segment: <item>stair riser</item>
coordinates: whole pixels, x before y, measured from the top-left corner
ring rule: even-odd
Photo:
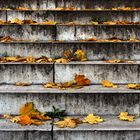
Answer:
[[[0,139],[3,140],[34,140],[32,139],[37,140],[51,140],[51,136],[50,132],[44,131],[46,132],[38,131],[16,131],[11,130],[7,131],[0,131]]]
[[[1,2],[1,6],[0,7],[17,7],[22,6],[30,8],[37,8],[42,9],[58,7],[74,7],[78,9],[89,8],[93,8],[100,7],[104,8],[121,7],[125,6],[130,7],[140,7],[140,4],[138,0],[133,1],[129,0],[127,1],[123,0],[122,2],[122,0],[114,1],[108,0],[110,1],[106,2],[102,0],[93,0],[95,1],[91,0],[86,1],[84,0],[76,0],[78,1],[73,0],[69,1],[69,0],[62,1],[64,0],[57,0],[55,3],[55,0],[50,0],[52,1],[46,0],[39,0],[41,1],[35,0],[26,1],[24,0],[13,0],[11,4],[11,1],[9,0],[7,0],[5,4],[5,1]]]
[[[140,37],[139,26],[108,26],[104,25],[98,26],[87,26],[89,25],[83,26],[57,26],[57,30],[55,26],[51,26],[41,25],[42,26],[36,25],[13,25],[1,25],[0,27],[1,31],[0,35],[3,36],[10,36],[14,38],[22,39],[27,40],[56,40],[54,39],[61,40],[76,40],[87,39],[92,37],[96,37],[98,39],[107,39],[116,36],[120,38],[126,39],[131,38],[136,38],[140,39]],[[56,36],[55,34],[56,32]]]
[[[120,12],[116,11],[107,11],[103,12],[99,11],[93,12],[85,11],[87,12],[79,12],[74,11],[74,12],[69,11],[71,12],[66,11],[68,12],[61,11],[57,12],[33,11],[8,11],[7,16],[8,21],[14,18],[18,18],[22,20],[27,19],[31,19],[36,21],[41,22],[48,20],[54,21],[54,20],[59,23],[67,22],[71,22],[74,21],[78,22],[82,24],[88,24],[92,21],[96,21],[98,19],[105,21],[126,21],[135,22],[139,21],[140,13],[139,11],[134,12],[126,11],[125,12],[123,11]],[[104,13],[104,18],[103,16]]]
[[[15,39],[31,40],[53,40],[55,36],[55,26],[45,26],[31,25],[33,26],[29,25],[31,26],[26,25],[20,26],[22,25],[0,25],[0,31],[1,29],[0,36],[10,36],[14,38]]]
[[[16,65],[6,65],[2,64],[1,66],[0,64],[0,83],[7,83],[14,84],[16,82],[27,82],[36,84],[37,82],[38,84],[43,83],[53,81],[53,64],[41,65],[36,65],[32,64],[30,65],[26,64]]]
[[[0,19],[6,21],[6,11],[0,11]]]
[[[66,94],[62,93],[62,94],[57,93],[53,94],[54,93],[42,94],[43,93],[33,94],[16,93],[14,94],[6,93],[2,94],[1,92],[0,97],[0,101],[1,99],[0,106],[0,114],[18,114],[20,106],[28,102],[34,102],[37,109],[38,109],[43,112],[49,111],[52,109],[52,105],[62,109],[65,109],[68,114],[71,115],[85,115],[91,113],[98,114],[102,114],[106,115],[110,114],[117,115],[121,112],[123,111],[127,111],[132,114],[139,114],[140,112],[140,95],[138,94],[118,94],[120,93],[112,94],[89,94],[85,93],[81,94]]]
[[[87,39],[92,37],[96,37],[98,39],[107,39],[112,37],[116,37],[124,39],[135,38],[136,38],[140,39],[140,37],[139,26],[133,25],[129,26],[120,26],[116,25],[116,26],[101,25],[95,26],[86,25],[84,26],[57,26],[57,40],[76,40]]]
[[[59,43],[61,44],[41,43],[35,43],[37,44],[29,43],[2,43],[0,45],[0,51],[1,49],[0,56],[0,57],[5,56],[18,56],[16,55],[26,56],[24,57],[31,55],[34,57],[46,56],[49,58],[58,58],[63,56],[63,54],[66,50],[70,50],[74,53],[77,49],[81,49],[85,51],[87,55],[88,60],[101,60],[106,58],[107,59],[123,59],[140,60],[140,44],[122,43],[111,43],[107,44],[105,43],[100,44],[96,43],[86,44],[77,44],[72,43],[63,44]]]
[[[89,1],[83,0],[76,0],[78,1],[72,0],[64,0],[66,1],[61,0],[57,0],[57,6],[60,7],[77,7],[78,9],[89,8],[87,9],[99,7],[104,8],[120,7],[125,7],[123,6],[130,7],[140,7],[140,4],[138,0],[130,1],[132,0],[125,1],[126,0],[121,1],[123,0],[119,0],[115,1],[109,0],[107,2],[103,0],[87,0]]]
[[[4,8],[9,7],[7,8],[11,7],[9,8],[13,7],[12,8],[22,7],[20,6],[33,9],[44,9],[51,8],[55,8],[55,0],[50,0],[52,1],[48,0],[28,0],[30,1],[22,0],[13,0],[11,3],[11,0],[7,0],[6,2],[4,1],[1,2],[0,7],[0,8]]]
[[[54,140],[86,140],[84,139],[89,140],[94,140],[92,139],[99,140],[138,140],[140,139],[139,132],[140,131],[94,131],[90,130],[92,131],[62,131],[54,132],[55,136],[54,134]]]
[[[117,64],[112,65],[108,64],[99,64],[101,65],[91,64],[88,65],[84,64],[71,64],[67,65],[63,64],[59,64],[55,65],[55,82],[65,82],[73,79],[76,73],[77,74],[83,74],[90,79],[91,79],[92,83],[101,83],[101,81],[106,79],[107,80],[111,81],[115,83],[135,83],[133,82],[139,83],[140,74],[140,65],[133,65],[127,64],[123,65],[119,64],[115,65]]]

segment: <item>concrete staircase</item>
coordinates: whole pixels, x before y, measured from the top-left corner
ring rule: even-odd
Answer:
[[[118,112],[127,111],[132,114],[140,114],[140,90],[133,90],[127,89],[123,86],[129,83],[140,83],[140,42],[135,43],[135,42],[81,42],[77,40],[95,37],[98,39],[106,39],[116,36],[123,39],[134,38],[140,39],[140,25],[87,25],[91,20],[97,17],[101,19],[105,18],[111,21],[116,21],[120,20],[127,21],[140,21],[140,11],[129,11],[93,10],[86,10],[82,11],[81,9],[90,9],[98,7],[104,8],[121,7],[125,6],[132,7],[140,7],[140,0],[119,0],[115,1],[109,0],[105,1],[101,0],[17,0],[9,0],[0,2],[0,7],[16,7],[23,6],[29,8],[36,8],[40,10],[19,11],[13,10],[8,11],[4,10],[0,10],[0,19],[6,20],[8,21],[13,18],[25,19],[29,18],[41,22],[47,19],[52,21],[61,22],[79,21],[81,23],[85,23],[85,25],[4,25],[0,25],[0,36],[10,36],[19,39],[28,40],[27,41],[4,43],[0,43],[0,56],[6,54],[10,56],[17,56],[15,55],[39,57],[43,55],[54,58],[61,57],[64,51],[69,49],[72,51],[79,49],[85,50],[89,61],[83,62],[71,62],[66,64],[52,63],[45,63],[41,64],[37,63],[30,63],[26,64],[20,63],[0,63],[0,114],[18,114],[19,107],[27,102],[32,101],[34,102],[36,107],[41,111],[50,111],[53,105],[66,110],[69,115],[82,116],[90,113],[99,114],[105,118],[105,122],[98,125],[93,125],[83,124],[74,129],[61,129],[54,126],[54,130],[52,135],[50,122],[46,122],[45,125],[39,126],[21,126],[2,119],[0,121],[0,140],[94,140],[140,140],[140,121],[139,117],[135,122],[122,122],[117,119]],[[83,74],[91,80],[93,85],[80,89],[70,90],[44,89],[41,84],[48,82],[65,82],[72,79],[75,74]],[[104,59],[127,59],[136,61],[136,63],[121,63],[117,64],[105,63],[102,60]],[[119,87],[114,89],[104,88],[100,85],[101,81],[105,79],[108,80],[119,85]],[[76,7],[78,11],[66,11],[44,10],[50,8],[52,9],[57,7]],[[33,85],[26,87],[19,87],[12,85],[19,81],[32,83]],[[64,40],[64,42],[51,42],[47,40]]]

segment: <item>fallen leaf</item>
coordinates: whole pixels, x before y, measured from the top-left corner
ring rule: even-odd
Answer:
[[[22,82],[18,82],[14,84],[17,86],[30,86],[32,84],[28,83]]]
[[[83,75],[77,75],[76,73],[75,77],[76,85],[81,86],[85,86],[90,85],[91,81]]]
[[[13,18],[15,19],[11,19],[10,22],[12,24],[23,24],[23,21],[17,18]]]
[[[88,114],[83,120],[82,122],[85,123],[93,124],[97,124],[101,122],[103,122],[103,120],[100,116],[96,116],[92,114]]]
[[[122,121],[130,121],[130,122],[134,121],[135,117],[136,116],[130,116],[129,117],[128,112],[120,112],[119,116],[117,117]]]
[[[128,83],[127,88],[132,89],[134,89],[139,90],[140,88],[140,84],[129,84]]]
[[[55,122],[53,124],[58,126],[60,128],[64,128],[69,127],[70,128],[74,128],[81,122],[79,120],[74,118],[73,118],[68,117],[64,118],[64,120]]]
[[[19,116],[13,117],[11,120],[10,118],[11,122],[16,123],[18,123],[22,125],[31,125],[32,124],[36,125],[40,125],[44,124],[40,121],[31,119],[28,115],[23,115],[25,116]]]
[[[86,53],[82,50],[80,50],[78,49],[74,54],[74,55],[77,61],[78,60],[83,61],[87,61]]]
[[[102,86],[105,87],[117,88],[117,85],[115,85],[109,81],[107,80],[103,80],[102,82]]]

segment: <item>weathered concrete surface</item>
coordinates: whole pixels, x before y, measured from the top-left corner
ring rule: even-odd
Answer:
[[[43,140],[51,140],[51,127],[50,123],[52,122],[49,121],[44,123],[46,124],[38,126],[33,125],[29,126],[22,126],[18,124],[10,122],[10,121],[1,119],[0,122],[1,126],[0,124],[0,140],[40,140],[38,139]]]
[[[93,84],[100,83],[101,83],[102,80],[106,80],[105,79],[115,83],[139,83],[139,79],[140,67],[139,62],[132,63],[120,63],[116,64],[106,63],[102,61],[89,61],[85,62],[72,62],[65,64],[56,63],[55,66],[55,82],[57,83],[69,81],[74,79],[75,74],[83,74],[90,79]]]
[[[66,110],[68,114],[73,115],[83,115],[91,113],[100,114],[117,114],[122,111],[127,111],[130,113],[135,114],[139,114],[140,112],[140,90],[135,91],[126,89],[125,86],[119,86],[119,88],[118,89],[114,89],[104,88],[100,86],[92,86],[81,89],[74,90],[74,89],[63,90],[53,89],[44,89],[42,85],[37,85],[26,87],[20,87],[9,85],[1,85],[0,88],[0,114],[18,114],[20,106],[28,102],[34,102],[36,107],[37,108],[41,111],[44,112],[52,110],[52,106],[55,106],[59,108],[64,109]]]
[[[136,43],[63,43],[57,43],[59,44],[51,43],[1,43],[0,46],[0,51],[1,49],[0,56],[6,56],[4,55],[13,56],[18,56],[16,55],[27,56],[31,55],[34,57],[46,56],[50,58],[57,58],[62,57],[64,52],[67,50],[71,50],[72,54],[73,53],[78,49],[81,49],[85,51],[87,55],[88,60],[101,60],[106,58],[107,59],[123,59],[136,60],[140,60],[140,44]]]
[[[34,63],[30,64],[16,63],[12,64],[8,63],[10,64],[0,64],[0,83],[12,83],[14,84],[16,82],[27,82],[35,84],[37,83],[40,84],[38,83],[43,83],[53,81],[53,65],[52,63],[40,64],[32,64]]]
[[[101,8],[105,8],[120,7],[140,7],[140,1],[138,0],[130,1],[132,0],[126,0],[128,1],[123,0],[119,0],[115,1],[109,0],[106,1],[102,0],[75,0],[77,1],[73,0],[59,0],[55,1],[57,2],[57,7],[76,7],[78,9],[85,9],[85,8],[87,9],[99,7]]]
[[[55,8],[55,0],[50,0],[52,1],[48,0],[27,0],[29,1],[25,0],[12,0],[12,3],[11,0],[7,0],[6,2],[4,1],[1,2],[0,7],[0,8],[4,8],[9,7],[7,8],[11,7],[9,8],[25,7],[33,9],[44,9],[51,8],[49,9]]]
[[[6,11],[0,11],[0,19],[6,21]]]
[[[50,26],[42,25],[41,26],[37,25],[0,25],[0,31],[1,29],[0,36],[10,36],[15,39],[31,40],[53,40],[55,36],[55,28],[54,26]]]
[[[136,11],[138,12],[132,11],[133,12],[123,11],[119,11],[121,12],[115,11],[91,11],[93,12],[87,11],[81,11],[83,12],[76,11],[72,11],[68,12],[67,10],[67,12],[59,11],[54,14],[55,16],[55,21],[59,22],[57,23],[69,22],[73,22],[71,21],[78,22],[81,24],[85,24],[89,23],[88,24],[92,21],[97,21],[97,19],[101,20],[102,21],[126,21],[135,22],[140,21],[139,19],[140,15],[140,12]]]
[[[57,25],[57,31],[55,32],[57,32],[56,36],[56,40],[70,40],[68,41],[72,40],[76,40],[75,37],[75,32],[76,34],[75,30],[75,26],[69,26],[65,25],[67,26],[63,25],[65,26],[59,25],[61,26]]]
[[[124,39],[135,38],[140,39],[139,25],[111,25],[113,26],[105,25],[79,25],[75,26],[61,25],[57,25],[57,40],[78,40],[87,39],[92,37],[96,37],[98,39],[106,39],[114,37],[116,37]]]

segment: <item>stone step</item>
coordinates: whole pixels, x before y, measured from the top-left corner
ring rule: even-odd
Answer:
[[[5,1],[1,2],[0,8],[1,6],[1,8],[6,7],[13,7],[13,8],[21,6],[29,8],[45,9],[47,8],[64,7],[74,7],[78,9],[85,9],[85,8],[87,9],[99,7],[101,8],[105,8],[120,7],[140,7],[140,2],[137,0],[132,1],[130,0],[124,1],[126,0],[120,0],[116,1],[108,0],[107,2],[100,0],[76,0],[78,1],[72,0],[64,0],[66,1],[60,0],[50,0],[52,1],[46,0],[32,0],[28,1],[22,0],[13,0],[11,3],[11,0],[7,0],[5,4]]]
[[[56,10],[46,11],[43,10],[39,11],[35,11],[31,10],[25,11],[16,11],[12,10],[14,11],[7,11],[7,21],[8,21],[14,18],[18,18],[22,20],[27,19],[31,19],[36,21],[41,22],[48,20],[55,21],[58,23],[71,22],[78,22],[82,24],[88,24],[92,22],[90,21],[97,21],[98,18],[101,21],[124,21],[135,22],[139,22],[140,11],[120,11],[102,10],[98,10],[89,11],[91,10],[84,11],[86,10],[80,11],[81,10],[77,11],[54,11]],[[104,13],[104,18],[103,16]]]
[[[28,102],[34,102],[36,107],[37,108],[41,111],[44,112],[52,110],[52,106],[55,106],[59,108],[64,109],[66,110],[68,114],[73,115],[84,115],[89,113],[102,114],[118,114],[118,113],[123,111],[127,111],[132,114],[139,114],[140,112],[140,104],[139,100],[140,96],[140,90],[131,90],[126,88],[125,85],[119,85],[118,88],[105,88],[100,85],[93,85],[89,86],[79,89],[70,89],[66,90],[52,89],[46,89],[41,85],[34,85],[26,87],[19,87],[12,85],[0,85],[0,114],[18,114],[19,112],[19,107],[24,104]]]
[[[40,126],[22,126],[18,124],[12,123],[8,121],[4,120],[1,119],[0,122],[1,123],[0,128],[0,136],[1,140],[17,140],[17,138],[21,140],[26,140],[24,139],[32,140],[32,139],[36,140],[40,139],[41,140],[78,140],[76,139],[83,140],[92,140],[94,139],[99,140],[103,139],[104,140],[136,140],[140,139],[139,133],[140,131],[139,124],[140,126],[140,121],[139,117],[136,121],[132,122],[124,122],[117,119],[117,116],[102,116],[105,120],[105,121],[97,125],[82,124],[73,129],[67,128],[59,128],[55,126],[54,125],[53,133],[51,133],[51,126],[49,123],[51,122],[46,122],[44,125]],[[53,138],[52,136],[51,134],[53,134]]]
[[[0,66],[0,83],[11,83],[20,82],[22,81],[37,84],[44,83],[48,82],[53,81],[53,74],[54,70],[53,67],[53,63],[47,63],[43,64],[39,63],[1,63]]]
[[[119,43],[111,43],[87,42],[78,42],[74,41],[74,42],[36,42],[19,42],[21,43],[16,42],[4,43],[0,43],[0,48],[1,52],[0,53],[0,57],[5,56],[16,56],[18,55],[28,57],[26,56],[32,55],[33,57],[37,57],[46,56],[49,58],[58,58],[63,56],[63,54],[66,50],[70,50],[74,53],[77,49],[81,49],[85,51],[87,55],[88,60],[94,60],[113,59],[121,59],[136,60],[140,60],[140,42],[135,43],[131,42],[129,43],[127,42],[123,43],[117,42]]]
[[[76,73],[77,74],[83,74],[91,80],[93,84],[100,84],[102,80],[106,80],[104,79],[111,81],[115,83],[136,83],[134,82],[139,83],[139,71],[140,65],[139,61],[137,61],[133,63],[116,63],[118,64],[112,63],[114,64],[104,62],[102,61],[88,61],[84,62],[71,62],[66,64],[58,63],[55,64],[55,81],[56,83],[65,82],[72,80]]]
[[[132,63],[108,63],[101,61],[92,61],[78,62],[74,61],[69,63],[64,64],[60,63],[22,63],[18,62],[14,63],[10,62],[4,63],[0,63],[0,75],[1,79],[0,80],[0,84],[6,83],[9,84],[15,84],[15,82],[28,82],[34,84],[38,84],[55,81],[56,83],[60,83],[69,81],[74,79],[75,74],[83,74],[88,78],[90,79],[92,84],[100,84],[102,80],[108,80],[114,83],[122,84],[129,83],[139,83],[139,70],[140,62],[136,61]]]

